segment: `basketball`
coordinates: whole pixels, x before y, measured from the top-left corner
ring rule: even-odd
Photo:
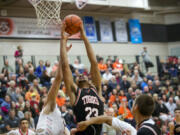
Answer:
[[[68,34],[72,35],[78,33],[80,30],[80,26],[82,22],[81,18],[79,16],[75,15],[71,14],[73,15],[69,15],[65,17],[64,21],[66,25],[66,29],[65,30]]]

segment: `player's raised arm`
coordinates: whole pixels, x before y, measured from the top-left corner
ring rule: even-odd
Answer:
[[[45,103],[45,107],[48,103],[48,108],[46,108],[46,113],[48,113],[52,111],[53,111],[54,107],[55,109],[56,100],[55,100],[58,93],[58,89],[59,90],[62,79],[63,78],[62,69],[61,59],[60,58],[58,68],[56,74],[55,79],[54,79],[51,87],[47,96],[47,101]],[[72,45],[68,46],[70,47],[65,47],[68,52],[71,48],[72,46]]]
[[[62,64],[63,76],[66,89],[67,93],[67,94],[70,98],[70,101],[72,105],[74,104],[75,100],[76,99],[75,94],[77,87],[77,85],[73,82],[73,78],[72,73],[69,66],[67,53],[66,48],[67,41],[68,37],[65,34],[65,27],[66,27],[64,23],[63,22],[61,29],[61,47],[60,51],[61,55],[59,56],[61,56]]]
[[[112,117],[108,116],[100,116],[98,117],[94,117],[86,121],[79,122],[77,128],[78,131],[83,131],[89,126],[95,124],[101,124],[105,123],[111,126],[112,124]]]
[[[102,96],[101,87],[101,77],[100,72],[98,68],[98,65],[95,54],[94,53],[93,49],[88,39],[85,34],[84,27],[83,29],[83,24],[81,24],[81,36],[84,42],[86,48],[87,54],[88,57],[91,64],[91,68],[90,70],[92,81],[92,82],[95,86],[97,90],[99,96]]]
[[[85,121],[78,123],[77,130],[82,131],[83,131],[89,126],[93,124],[100,124],[105,123],[113,127],[115,130],[120,131],[123,133],[128,133],[130,135],[136,135],[137,133],[136,129],[129,124],[116,118],[109,116],[97,116],[99,117],[94,117],[86,121]]]

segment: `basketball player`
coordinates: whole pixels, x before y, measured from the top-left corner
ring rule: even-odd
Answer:
[[[39,135],[68,135],[70,134],[67,128],[65,128],[65,126],[63,118],[61,117],[61,113],[56,104],[56,97],[58,93],[62,79],[62,72],[61,65],[61,61],[59,61],[59,65],[57,71],[56,76],[53,82],[49,92],[47,96],[47,99],[41,112],[40,115],[37,126],[36,130],[36,134]],[[72,45],[64,48],[68,51],[72,46]]]
[[[19,128],[15,130],[13,130],[7,133],[7,135],[35,135],[35,132],[29,129],[28,130],[29,125],[29,121],[27,119],[23,118],[19,121]]]
[[[92,81],[92,84],[88,78],[88,77],[82,74],[79,75],[76,80],[76,83],[73,82],[73,78],[72,73],[69,66],[68,59],[65,47],[67,43],[67,40],[68,36],[66,36],[65,31],[66,26],[63,23],[62,33],[61,48],[61,52],[62,66],[65,85],[67,92],[67,93],[70,98],[71,105],[73,106],[73,110],[76,117],[77,122],[88,120],[92,117],[96,117],[100,115],[103,115],[104,111],[104,106],[102,101],[101,84],[101,77],[95,55],[91,46],[85,34],[84,27],[83,29],[83,24],[81,24],[81,36],[84,42],[89,60],[91,64],[90,72]],[[90,125],[85,131],[81,132],[77,132],[76,135],[100,135],[102,127],[102,125]]]
[[[141,96],[137,97],[133,106],[132,111],[133,114],[137,124],[137,131],[130,125],[116,118],[104,116],[100,116],[95,118],[90,119],[90,120],[78,123],[78,127],[77,130],[81,131],[87,129],[85,128],[92,124],[99,124],[106,123],[110,125],[116,129],[118,131],[125,132],[126,134],[127,135],[159,135],[161,134],[160,129],[156,126],[154,121],[151,118],[151,116],[154,110],[154,107],[155,105],[153,100],[152,97],[151,97],[147,95],[139,95]],[[74,131],[75,133],[75,130]]]
[[[174,110],[175,114],[175,122],[173,122],[169,123],[170,135],[180,135],[180,108],[179,107]]]

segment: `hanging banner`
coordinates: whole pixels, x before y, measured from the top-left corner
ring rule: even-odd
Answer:
[[[104,42],[113,42],[113,40],[112,29],[110,20],[106,19],[100,19],[99,24],[100,22],[100,29],[101,41]]]
[[[27,18],[4,18],[0,17],[0,37],[17,38],[25,38],[50,39],[60,39],[60,26],[53,25],[49,25],[45,28],[42,27],[37,25],[37,21],[34,17],[33,19]],[[80,34],[78,33],[71,37],[71,39],[80,39]]]
[[[122,19],[118,19],[120,20],[116,20],[115,23],[115,28],[116,38],[117,42],[124,42],[122,43],[128,42],[128,37],[126,25],[125,21]]]
[[[142,36],[140,23],[138,19],[131,19],[129,20],[129,24],[130,32],[131,42],[135,44],[139,44],[143,42],[142,40]]]
[[[86,35],[88,38],[90,42],[97,42],[97,37],[95,23],[93,17],[89,16],[85,16],[84,18],[83,16],[83,20],[85,29]]]

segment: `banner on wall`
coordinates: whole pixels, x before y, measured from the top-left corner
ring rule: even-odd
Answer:
[[[128,42],[128,37],[126,25],[125,21],[122,19],[118,19],[120,20],[116,20],[115,23],[115,28],[116,38],[117,42],[124,42],[122,43]]]
[[[113,42],[113,40],[112,29],[110,20],[106,19],[100,19],[99,21],[100,25],[100,29],[101,41],[104,42]]]
[[[143,42],[142,39],[142,35],[140,23],[138,19],[131,19],[129,20],[129,24],[130,32],[131,42],[135,44],[139,44]]]
[[[37,21],[34,17],[34,19],[26,18],[4,18],[0,17],[0,37],[17,38],[34,38],[55,39],[60,39],[60,27],[55,25],[48,25],[46,28],[46,29],[42,27],[37,25]],[[79,33],[72,36],[71,39],[78,39],[80,38]]]
[[[97,37],[95,23],[93,17],[89,16],[85,16],[84,18],[83,16],[83,20],[85,29],[86,35],[88,38],[90,42],[97,42]]]

